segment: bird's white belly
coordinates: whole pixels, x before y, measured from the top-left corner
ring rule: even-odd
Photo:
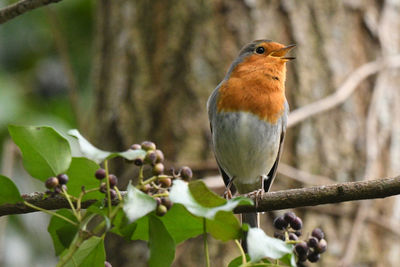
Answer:
[[[276,124],[270,124],[247,112],[222,112],[217,115],[213,128],[213,140],[216,157],[223,170],[232,178],[240,193],[240,184],[254,185],[256,189],[260,188],[260,176],[267,175],[276,160],[279,148],[280,139],[282,128],[282,124],[279,119]]]

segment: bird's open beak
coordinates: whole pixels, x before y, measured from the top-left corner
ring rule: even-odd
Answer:
[[[270,53],[270,56],[278,57],[282,59],[288,60],[292,60],[296,58],[294,57],[286,57],[286,55],[290,50],[296,46],[296,44],[292,44],[287,46],[286,46],[280,49],[274,51]]]

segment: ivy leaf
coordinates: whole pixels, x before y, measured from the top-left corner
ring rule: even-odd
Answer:
[[[243,265],[242,255],[234,259],[229,263],[228,267],[239,267],[243,266],[248,267],[269,267],[273,266],[276,267],[283,266],[281,265],[273,264],[272,262],[267,259],[263,259],[259,262],[249,262],[250,260],[250,258],[248,254],[246,254],[246,260],[247,262]],[[288,253],[287,255],[289,255]]]
[[[292,254],[287,254],[281,258],[279,260],[284,263],[288,265],[288,266],[295,267],[297,266],[296,262],[296,258],[294,253],[290,253]]]
[[[113,221],[113,227],[110,231],[125,238],[125,240],[129,241],[131,240],[133,235],[136,230],[137,226],[137,222],[131,223],[130,223],[123,210],[120,209],[117,213]],[[92,204],[91,207],[93,206]]]
[[[170,198],[173,203],[179,203],[185,206],[188,211],[197,216],[204,217],[209,219],[213,219],[216,213],[221,210],[226,211],[232,211],[236,206],[241,205],[251,205],[253,202],[249,199],[241,197],[228,200],[225,204],[213,207],[206,207],[196,201],[191,192],[188,185],[183,181],[179,180],[175,180],[171,188],[170,193]],[[203,187],[199,187],[202,193],[204,189]],[[193,187],[191,191],[195,190]]]
[[[132,236],[131,235],[131,240],[139,240],[148,241],[149,239],[149,217],[152,215],[150,214],[148,215],[143,217],[139,219],[135,222],[136,226],[136,228]]]
[[[135,159],[140,158],[144,159],[145,155],[146,155],[146,151],[142,150],[132,150],[130,149],[123,152],[111,152],[102,150],[94,146],[80,134],[78,130],[73,129],[68,131],[69,135],[76,138],[78,142],[80,150],[84,156],[98,163],[102,162],[106,159],[114,158],[119,156],[131,161]]]
[[[53,244],[55,249],[56,255],[60,255],[63,251],[67,249],[78,231],[77,227],[56,216],[53,215],[48,226],[48,231],[53,241]],[[71,211],[67,209],[59,209],[56,213],[68,218],[73,221],[77,221],[75,217]]]
[[[104,240],[101,238],[96,236],[92,236],[81,244],[78,249],[73,255],[71,259],[63,266],[68,267],[76,267],[97,266],[104,266],[105,258]],[[62,254],[66,253],[66,251]]]
[[[71,151],[68,141],[52,128],[45,126],[39,127],[10,125],[8,128],[11,136],[13,140],[21,150],[23,157],[23,163],[25,168],[31,176],[43,181],[50,177],[63,173],[68,169],[71,161]]]
[[[229,263],[228,267],[239,267],[243,264],[243,260],[242,256],[238,256]],[[246,261],[250,261],[250,258],[247,253],[246,256]]]
[[[0,175],[0,205],[7,204],[14,204],[18,202],[22,202],[23,200],[18,189],[11,179],[5,176]]]
[[[172,237],[165,227],[162,221],[156,216],[153,213],[149,218],[149,239],[150,257],[148,262],[150,267],[167,267],[171,266],[175,253],[175,243]]]
[[[247,234],[247,239],[248,253],[250,257],[252,262],[257,262],[266,257],[274,259],[280,259],[287,254],[293,254],[293,246],[285,243],[285,242],[279,239],[274,238],[267,236],[263,230],[259,228],[250,228]]]
[[[149,241],[149,218],[150,214],[139,219],[132,223],[130,223],[125,213],[121,209],[117,214],[113,222],[113,227],[110,231],[123,237],[126,241],[133,240],[138,240]]]
[[[238,239],[242,236],[241,226],[238,220],[232,212],[222,211],[222,210],[217,212],[213,220],[207,219],[206,226],[207,226],[207,230],[213,237],[217,239],[225,242],[231,240]]]
[[[195,180],[188,185],[191,194],[196,201],[197,202],[201,205],[205,207],[215,207],[220,206],[226,204],[227,200],[219,196],[213,192],[209,190],[203,181],[199,180]]]
[[[124,203],[123,209],[127,216],[130,222],[133,222],[151,212],[156,209],[157,204],[156,200],[152,197],[142,192],[130,184],[129,184],[127,189],[127,193],[125,198]]]
[[[188,211],[186,209],[183,205],[175,203],[172,207],[161,219],[170,234],[173,238],[176,244],[178,244],[183,241],[193,237],[195,237],[203,233],[203,219],[199,217],[195,216]]]
[[[85,158],[77,158],[73,157],[70,166],[66,173],[68,175],[69,179],[67,186],[68,186],[68,193],[76,197],[78,197],[82,190],[82,185],[84,185],[86,189],[90,189],[94,188],[99,187],[99,181],[94,177],[95,171],[101,167],[98,164],[89,159]],[[104,195],[98,191],[88,193],[83,197],[83,201],[90,199],[104,199]]]
[[[86,210],[88,212],[89,212],[93,214],[97,214],[101,216],[105,216],[108,215],[108,208],[104,205],[103,200],[97,200],[97,201],[89,206]],[[117,218],[118,214],[118,212],[116,216]]]

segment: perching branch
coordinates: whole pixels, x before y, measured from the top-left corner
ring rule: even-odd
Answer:
[[[18,2],[0,9],[0,24],[2,24],[26,12],[39,7],[53,3],[59,2],[62,0],[22,0]]]
[[[247,206],[242,206],[235,209],[235,213],[251,212],[256,210],[260,212],[285,209],[336,203],[342,202],[368,199],[383,198],[400,194],[400,175],[399,177],[356,182],[352,182],[321,186],[264,193],[261,197],[254,194],[249,194],[248,197],[252,198],[257,203],[257,207]],[[67,201],[63,197],[59,196],[51,198],[43,199],[44,193],[32,193],[23,195],[24,200],[41,208],[50,210],[70,207]],[[0,216],[15,214],[20,214],[33,212],[37,211],[30,208],[21,203],[12,205],[0,205]],[[82,208],[86,208],[92,204],[95,200],[90,200],[82,203]]]
[[[249,194],[252,199],[257,203],[256,207],[246,206],[242,206],[235,209],[235,213],[253,212],[254,211],[262,212],[285,209],[336,203],[359,200],[382,198],[400,194],[400,176],[393,178],[387,178],[372,180],[355,182],[351,182],[313,187],[279,191],[265,193],[260,196]]]

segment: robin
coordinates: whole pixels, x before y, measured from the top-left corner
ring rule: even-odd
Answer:
[[[279,43],[268,40],[256,40],[243,47],[238,56],[231,65],[225,77],[212,93],[207,102],[207,106],[212,136],[212,140],[215,156],[226,187],[226,195],[231,197],[236,191],[240,194],[256,191],[261,192],[268,191],[275,177],[285,135],[287,119],[289,108],[285,95],[286,63],[295,58],[285,56],[295,45],[285,46]],[[244,213],[241,221],[247,223],[252,227],[259,227],[258,213]]]

